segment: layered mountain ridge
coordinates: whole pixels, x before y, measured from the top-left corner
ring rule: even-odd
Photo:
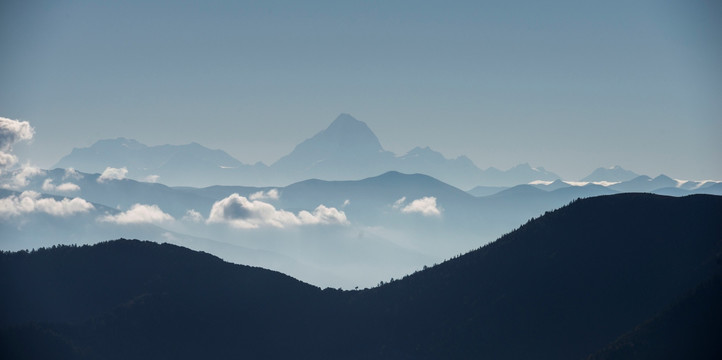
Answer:
[[[136,141],[124,138],[101,140],[87,148],[77,148],[60,160],[54,167],[71,168],[92,173],[101,173],[106,167],[127,168],[129,177],[139,180],[152,178],[169,185],[195,186],[228,185],[244,184],[257,186],[272,185],[280,186],[303,180],[315,178],[327,180],[351,180],[374,176],[389,171],[398,171],[406,173],[424,173],[460,188],[466,189],[482,184],[493,186],[508,186],[538,180],[556,180],[559,176],[542,168],[534,168],[527,164],[522,164],[505,171],[491,167],[482,171],[465,155],[451,160],[428,147],[417,147],[400,156],[385,150],[372,130],[364,123],[347,114],[341,114],[324,130],[297,145],[293,151],[269,166],[259,162],[254,165],[244,164],[222,151],[205,148],[198,144],[147,146]]]

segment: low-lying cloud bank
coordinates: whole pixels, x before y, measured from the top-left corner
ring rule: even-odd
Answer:
[[[18,195],[13,195],[6,198],[0,199],[0,217],[6,218],[31,213],[45,213],[50,215],[64,217],[80,213],[86,213],[95,208],[92,204],[81,198],[75,198],[71,199],[65,198],[59,201],[53,198],[41,198],[39,193],[32,191],[25,191]]]
[[[276,209],[273,205],[259,200],[250,200],[236,193],[214,203],[206,223],[225,223],[237,228],[250,229],[268,226],[279,228],[291,226],[322,224],[332,224],[345,225],[349,223],[344,212],[332,207],[330,208],[320,204],[313,212],[303,210],[297,214],[280,209]]]
[[[160,223],[175,220],[172,216],[164,212],[156,205],[134,204],[129,210],[113,215],[106,215],[98,219],[103,222],[109,222],[122,225],[131,224],[145,224]]]

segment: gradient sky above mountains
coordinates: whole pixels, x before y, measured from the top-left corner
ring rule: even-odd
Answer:
[[[272,162],[291,151],[295,145],[326,127],[340,113],[349,113],[368,124],[386,149],[402,154],[415,146],[430,146],[450,157],[466,154],[480,167],[507,168],[526,161],[571,179],[583,177],[598,166],[618,165],[653,176],[663,172],[677,178],[722,179],[722,48],[721,4],[713,1],[614,1],[596,2],[480,1],[458,2],[381,1],[353,3],[333,1],[184,2],[11,1],[0,2],[0,116],[30,121],[36,130],[35,142],[15,148],[20,158],[46,168],[75,147],[87,146],[99,139],[123,136],[151,145],[195,142],[224,150],[244,162]]]

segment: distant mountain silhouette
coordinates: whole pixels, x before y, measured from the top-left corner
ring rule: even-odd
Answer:
[[[467,191],[467,193],[476,197],[483,197],[495,194],[501,191],[508,189],[508,187],[500,186],[477,186]]]
[[[548,181],[560,179],[558,175],[548,171],[542,167],[533,168],[527,163],[523,163],[512,168],[506,171],[502,171],[492,168],[486,170],[486,179],[484,179],[484,183],[493,185],[526,184],[535,180],[544,180]]]
[[[92,173],[100,173],[107,167],[128,168],[128,177],[138,180],[157,175],[159,181],[167,185],[195,186],[199,187],[217,185],[280,186],[308,179],[341,180],[352,180],[374,176],[390,171],[427,174],[458,187],[466,189],[479,185],[492,186],[510,186],[538,180],[554,180],[560,177],[542,168],[533,168],[525,163],[505,171],[490,167],[483,171],[464,155],[451,160],[428,147],[416,147],[404,155],[397,156],[391,152],[384,150],[379,140],[367,125],[348,114],[340,114],[326,129],[297,145],[292,152],[278,160],[269,167],[260,162],[253,165],[244,164],[221,150],[211,150],[198,144],[147,146],[134,140],[124,138],[101,140],[86,148],[76,148],[69,154],[63,157],[54,167],[69,168]]]
[[[394,157],[393,153],[384,150],[375,134],[369,129],[367,125],[347,114],[340,114],[331,124],[328,128],[297,145],[291,153],[281,158],[271,166],[275,177],[282,179],[282,182],[293,182],[302,179],[314,178],[331,179],[354,179],[391,170]]]
[[[463,156],[453,159],[448,159],[438,152],[428,147],[417,147],[402,156],[396,156],[392,153],[383,149],[378,139],[365,123],[354,118],[348,114],[341,114],[329,127],[298,145],[290,154],[283,157],[271,166],[275,178],[280,179],[282,184],[312,178],[328,180],[353,180],[377,175],[389,171],[397,171],[405,173],[423,173],[462,188],[467,188],[482,184],[497,186],[525,183],[535,180],[550,180],[559,179],[557,175],[540,168],[533,168],[527,164],[522,164],[505,171],[492,168],[481,170],[468,158]]]
[[[596,352],[685,297],[691,290],[721,272],[717,254],[722,250],[722,197],[703,195],[676,198],[645,194],[622,194],[580,200],[534,220],[487,246],[383,286],[361,291],[321,290],[276,272],[226,263],[212,256],[169,245],[124,240],[83,247],[58,247],[34,252],[0,253],[0,352],[3,358],[47,358],[108,359],[138,358],[173,359],[220,358],[453,359],[579,359]],[[696,314],[718,314],[720,301],[706,302],[712,308],[692,308]],[[691,326],[691,336],[717,336]],[[665,337],[647,337],[654,342]]]
[[[579,181],[586,182],[622,182],[632,180],[640,175],[633,172],[634,171],[627,170],[617,165],[612,167],[608,168],[601,167],[596,169],[590,174]]]
[[[678,182],[665,175],[660,175],[654,178],[644,175],[642,175],[628,181],[617,184],[611,185],[610,188],[621,192],[651,192],[657,189],[672,187],[676,187]]]
[[[250,182],[256,182],[262,179],[266,166],[261,163],[254,165],[246,165],[221,150],[211,150],[199,144],[147,146],[132,139],[118,138],[98,141],[87,148],[74,148],[71,153],[61,158],[54,168],[73,168],[80,171],[91,173],[101,173],[108,167],[128,169],[128,177],[140,180],[150,176],[157,175],[159,181],[168,184],[178,184],[197,185],[204,184],[214,178],[213,184],[233,184],[240,180],[239,174],[243,174],[243,180]]]

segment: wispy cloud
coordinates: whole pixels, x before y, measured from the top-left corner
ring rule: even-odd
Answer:
[[[6,198],[0,199],[0,217],[8,217],[17,216],[30,213],[46,213],[55,216],[64,217],[80,213],[85,213],[95,208],[92,204],[83,199],[78,197],[71,199],[65,198],[59,201],[52,198],[41,198],[39,193],[32,191],[26,191],[18,195],[13,195]]]
[[[160,177],[159,175],[149,175],[144,178],[143,179],[144,182],[155,183],[157,183]]]
[[[196,223],[203,222],[204,218],[202,214],[197,211],[193,209],[191,209],[186,211],[186,213],[182,218],[183,221],[188,222],[192,222]]]
[[[128,210],[115,215],[106,215],[98,219],[101,221],[125,225],[126,224],[139,224],[160,223],[175,220],[172,216],[164,212],[156,205],[135,204]]]
[[[337,209],[319,205],[313,212],[302,211],[297,215],[291,212],[276,208],[271,204],[258,200],[250,200],[236,193],[213,204],[207,223],[226,223],[234,227],[248,229],[257,228],[267,226],[282,228],[289,226],[320,224],[349,224],[344,212]]]
[[[69,179],[73,179],[78,180],[83,178],[83,175],[78,172],[74,168],[70,167],[70,168],[65,169],[65,174],[64,172],[63,180]]]
[[[402,207],[406,200],[406,198],[405,196],[401,198],[397,200],[396,200],[392,206],[394,209],[398,209]]]
[[[97,182],[102,183],[109,181],[116,180],[120,180],[124,179],[128,172],[127,167],[118,168],[106,167],[102,174],[98,177]]]

